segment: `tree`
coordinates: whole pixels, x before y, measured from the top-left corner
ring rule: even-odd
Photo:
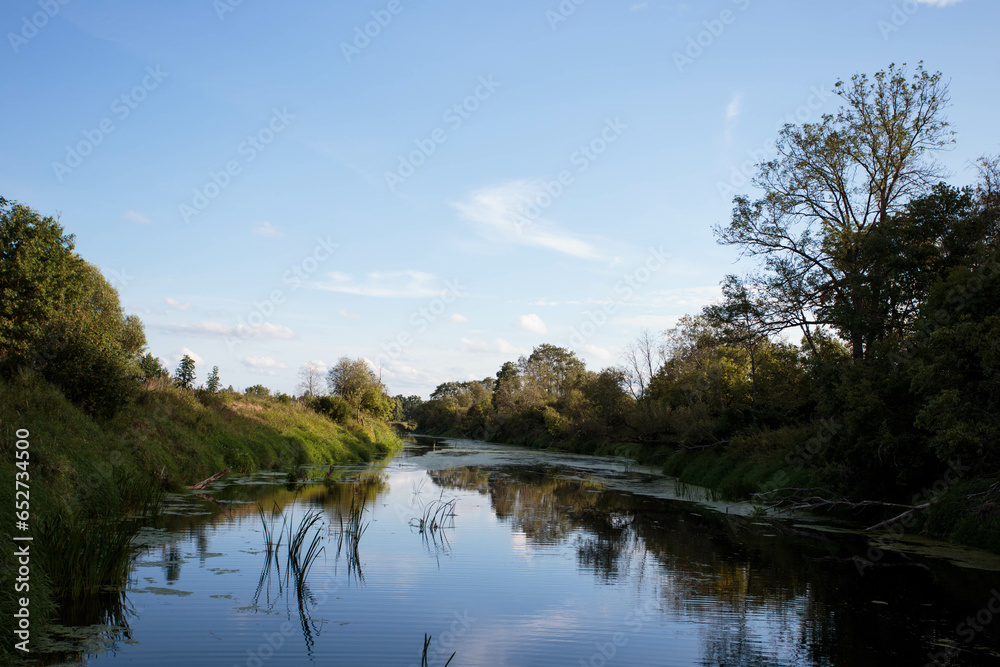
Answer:
[[[303,396],[316,397],[324,395],[327,391],[323,386],[323,374],[318,364],[314,362],[308,362],[299,371],[298,376],[300,381],[296,388]]]
[[[762,302],[758,294],[735,276],[729,275],[722,284],[723,299],[721,303],[709,305],[703,311],[703,315],[708,322],[720,332],[722,341],[739,347],[746,353],[749,363],[750,372],[751,400],[755,400],[757,393],[756,378],[759,354],[762,348],[769,340],[766,322],[766,304]]]
[[[358,418],[363,420],[363,415],[367,413],[381,419],[390,406],[381,381],[367,361],[363,358],[351,359],[345,356],[340,358],[336,364],[328,371],[327,380],[330,393],[347,401]],[[384,405],[380,396],[385,396]]]
[[[161,360],[151,353],[147,353],[139,360],[138,364],[144,380],[149,380],[164,377],[169,377],[169,370],[163,366]]]
[[[837,115],[824,115],[821,122],[798,126],[786,125],[779,134],[777,158],[759,165],[753,183],[765,192],[762,198],[752,202],[746,196],[736,197],[730,225],[716,230],[720,243],[738,246],[743,254],[763,259],[763,272],[751,281],[762,286],[766,309],[762,320],[770,331],[799,326],[809,342],[812,326],[831,325],[850,343],[854,359],[864,359],[883,328],[879,320],[880,301],[869,281],[871,268],[861,250],[867,237],[902,211],[910,200],[925,193],[942,173],[929,156],[954,141],[942,114],[949,95],[939,73],[929,74],[920,65],[909,81],[905,68],[893,65],[870,78],[855,74],[850,83],[838,82],[835,90],[844,102]]]
[[[529,357],[519,359],[518,370],[522,380],[522,390],[528,403],[536,403],[557,400],[579,381],[585,370],[585,364],[570,350],[549,344],[542,344],[534,349]]]
[[[271,392],[269,388],[259,384],[258,384],[245,388],[244,393],[247,397],[266,398],[271,397]]]
[[[623,354],[625,385],[632,397],[638,400],[646,394],[650,381],[664,361],[664,353],[663,346],[657,342],[653,334],[647,329],[643,329],[638,339],[626,348]]]
[[[138,317],[124,315],[117,292],[96,267],[88,263],[73,251],[73,236],[64,234],[56,219],[42,216],[28,207],[0,199],[0,375],[9,377],[20,370],[29,369],[59,388],[67,398],[94,416],[109,418],[133,397],[140,377],[139,360],[146,343],[142,324]]]
[[[219,376],[219,366],[213,366],[212,371],[208,374],[206,388],[208,392],[213,393],[217,392],[221,384]]]
[[[184,389],[189,389],[193,384],[196,376],[195,371],[195,361],[189,355],[185,354],[182,358],[175,372],[174,378],[176,385]]]

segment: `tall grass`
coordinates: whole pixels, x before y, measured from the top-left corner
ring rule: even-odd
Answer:
[[[285,515],[275,502],[269,515],[261,504],[257,504],[258,514],[262,522],[265,553],[265,559],[255,596],[256,602],[267,583],[269,599],[270,583],[270,574],[273,567],[278,571],[279,596],[286,585],[293,584],[300,600],[308,594],[306,583],[308,575],[316,560],[325,550],[321,526],[323,516],[320,510],[309,510],[296,525],[292,514]],[[282,541],[286,539],[285,567],[284,580],[281,574],[280,550]],[[280,517],[282,526],[277,527],[277,521]]]
[[[364,580],[359,549],[360,542],[369,525],[364,519],[367,501],[366,494],[355,489],[351,499],[351,504],[346,516],[343,512],[338,510],[337,515],[339,523],[337,556],[338,560],[342,553],[346,553],[349,574],[362,583]]]

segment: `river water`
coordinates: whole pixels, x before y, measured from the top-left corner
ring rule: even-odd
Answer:
[[[399,456],[378,464],[311,470],[307,481],[290,484],[282,472],[233,477],[209,487],[206,497],[179,494],[168,497],[162,521],[146,530],[125,599],[114,598],[96,612],[104,624],[67,628],[49,648],[48,664],[233,666],[298,665],[420,665],[425,635],[430,635],[428,665],[474,666],[686,665],[728,666],[1000,665],[1000,558],[907,536],[897,539],[863,534],[854,527],[798,519],[757,517],[747,507],[714,501],[710,495],[620,460],[555,454],[474,441],[416,437]],[[318,534],[322,551],[299,587],[284,558],[288,540],[268,559],[258,505],[295,525],[311,510],[322,513],[306,541]],[[93,610],[69,610],[75,622],[94,621]],[[436,512],[441,524],[420,530],[419,519]],[[352,506],[362,534],[351,538]]]

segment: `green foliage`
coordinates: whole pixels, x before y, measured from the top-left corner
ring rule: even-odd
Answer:
[[[182,389],[188,389],[192,388],[196,376],[195,369],[196,363],[189,355],[185,354],[182,358],[175,372],[174,378],[176,385]]]
[[[330,393],[346,401],[350,406],[355,417],[362,421],[368,416],[380,420],[392,418],[394,408],[394,404],[387,394],[384,385],[366,360],[362,358],[352,359],[343,356],[328,372],[327,379]]]
[[[206,390],[211,393],[217,392],[221,386],[221,382],[219,376],[219,370],[218,366],[213,366],[212,370],[207,377]]]
[[[351,419],[352,413],[351,405],[344,399],[339,396],[320,396],[311,402],[312,408],[317,412],[328,417],[336,423],[342,424],[346,423]]]
[[[271,396],[271,392],[269,388],[259,384],[245,388],[244,395],[248,397],[263,398],[267,398]]]
[[[93,415],[107,419],[124,407],[133,396],[142,373],[138,362],[146,341],[140,319],[122,313],[117,293],[96,267],[87,263],[73,251],[73,240],[52,217],[43,217],[28,207],[4,201],[0,206],[0,361],[0,375],[11,378],[20,370],[31,369],[58,386],[73,401]]]
[[[147,353],[140,358],[138,363],[140,371],[144,380],[151,380],[159,378],[165,378],[169,377],[169,372],[159,358],[150,353]]]

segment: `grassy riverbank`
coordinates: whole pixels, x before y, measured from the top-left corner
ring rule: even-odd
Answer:
[[[210,393],[179,389],[165,381],[148,383],[140,389],[135,401],[109,421],[97,421],[67,400],[59,390],[34,376],[22,375],[10,381],[0,381],[0,446],[3,450],[0,475],[13,481],[15,473],[15,431],[28,429],[31,518],[32,532],[55,517],[118,516],[131,512],[131,499],[122,486],[138,481],[176,488],[195,483],[228,467],[237,473],[266,468],[279,469],[298,465],[366,461],[385,456],[403,445],[391,427],[377,420],[335,422],[299,402],[226,393]],[[30,592],[16,595],[30,597],[32,638],[53,614],[52,576],[43,569],[44,558],[31,558]],[[15,603],[13,558],[4,557],[0,569],[0,611],[4,619],[2,651],[11,649],[11,621]],[[10,533],[14,525],[13,502],[0,503],[4,549],[11,549]],[[33,545],[35,555],[43,545],[37,540]]]

